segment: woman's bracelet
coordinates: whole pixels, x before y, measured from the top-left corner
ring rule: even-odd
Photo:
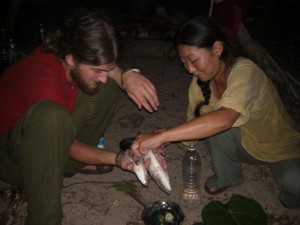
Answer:
[[[116,155],[115,160],[115,166],[121,168],[121,166],[120,162],[121,156],[123,152],[121,149]]]
[[[123,90],[126,90],[126,88],[123,81],[123,77],[126,73],[131,72],[141,73],[140,72],[140,70],[135,68],[129,70],[127,70],[121,74],[121,88],[122,86]]]

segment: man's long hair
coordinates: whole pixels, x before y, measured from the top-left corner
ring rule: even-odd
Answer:
[[[72,54],[77,63],[96,65],[115,63],[120,59],[120,39],[116,30],[100,12],[98,11],[81,8],[69,13],[67,17],[63,20],[59,26],[51,31],[47,32],[47,35],[44,39],[42,45],[42,50],[46,53],[51,53],[60,59],[64,59],[67,54]]]

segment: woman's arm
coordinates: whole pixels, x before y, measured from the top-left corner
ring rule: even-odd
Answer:
[[[224,131],[230,129],[239,116],[240,114],[232,109],[223,107],[219,109],[211,112],[182,124],[172,128],[170,128],[158,133],[148,134],[142,134],[138,136],[131,146],[133,150],[137,155],[141,155],[146,154],[150,150],[159,146],[165,143],[177,141],[192,140],[200,139],[212,136],[219,133]]]

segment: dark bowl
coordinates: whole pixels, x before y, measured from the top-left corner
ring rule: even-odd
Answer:
[[[122,139],[119,144],[120,149],[124,151],[126,151],[126,150],[131,148],[131,145],[132,143],[135,139],[135,137],[129,137]]]
[[[141,215],[143,221],[145,225],[162,225],[160,224],[169,225],[181,225],[185,217],[185,216],[182,210],[178,204],[172,201],[158,201],[146,206]],[[168,222],[163,219],[163,222],[161,218],[165,218],[166,213],[173,216],[173,220]]]

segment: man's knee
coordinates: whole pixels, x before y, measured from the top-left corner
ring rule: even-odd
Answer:
[[[29,108],[24,119],[23,124],[24,128],[26,127],[27,123],[32,123],[39,124],[40,128],[46,127],[48,131],[50,128],[57,129],[64,129],[74,125],[73,120],[71,116],[65,108],[58,103],[54,101],[46,99],[37,102]],[[69,124],[70,126],[66,126]]]
[[[46,116],[48,116],[52,114],[57,114],[59,113],[64,114],[68,114],[67,110],[62,106],[58,103],[52,100],[47,99],[43,99],[35,103],[30,107],[28,111],[30,115],[38,114]]]

